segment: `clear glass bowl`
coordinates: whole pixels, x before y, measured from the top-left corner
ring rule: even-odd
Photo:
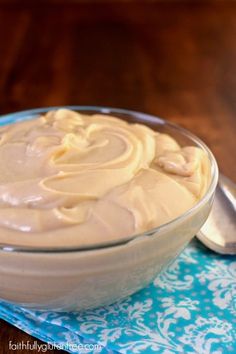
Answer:
[[[0,244],[0,298],[32,308],[44,310],[78,310],[95,307],[111,303],[131,294],[147,285],[153,278],[177,256],[194,236],[205,222],[210,211],[218,178],[218,169],[214,156],[202,141],[186,130],[157,117],[142,113],[120,109],[101,107],[69,106],[68,108],[86,114],[100,113],[117,117],[132,122],[144,124],[159,132],[168,134],[175,138],[182,146],[189,145],[198,146],[208,154],[211,166],[211,179],[208,190],[201,200],[193,207],[183,214],[170,222],[140,234],[109,242],[90,245],[85,247],[60,247],[43,248],[31,247],[20,244]],[[60,107],[51,107],[31,110],[5,115],[0,118],[0,126],[28,119],[32,119],[46,112]]]

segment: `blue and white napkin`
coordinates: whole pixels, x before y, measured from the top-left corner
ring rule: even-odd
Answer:
[[[208,250],[195,239],[167,270],[157,277],[152,284],[130,297],[109,306],[81,312],[63,313],[34,311],[10,304],[0,300],[0,317],[26,332],[46,342],[72,353],[135,353],[150,354],[154,353],[171,354],[179,353],[190,354],[236,354],[236,258],[232,256],[220,256]]]

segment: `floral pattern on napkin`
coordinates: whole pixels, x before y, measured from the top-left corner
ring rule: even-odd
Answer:
[[[82,312],[63,313],[32,311],[0,301],[0,317],[29,333],[49,343],[96,343],[101,345],[100,353],[120,353],[127,354],[132,353],[193,354],[236,354],[236,258],[232,256],[220,256],[208,250],[195,239],[165,272],[158,276],[148,287],[125,299],[108,306]],[[87,351],[87,353],[96,353],[96,351]],[[79,351],[69,350],[75,353]]]

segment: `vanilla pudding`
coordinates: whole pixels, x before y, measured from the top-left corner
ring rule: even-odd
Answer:
[[[74,246],[87,245],[121,238],[140,233],[169,222],[193,207],[205,193],[208,187],[210,178],[210,164],[207,154],[201,148],[194,146],[181,147],[171,136],[159,133],[141,124],[131,124],[115,117],[98,114],[88,115],[65,109],[59,109],[40,116],[33,120],[29,120],[2,127],[0,133],[0,243],[40,246]]]
[[[218,170],[212,152],[196,137],[184,130],[156,117],[137,112],[116,109],[74,106],[77,113],[63,108],[58,110],[47,108],[20,112],[0,118],[0,144],[0,298],[32,309],[65,311],[86,309],[108,304],[130,295],[146,285],[179,254],[205,222],[210,211],[218,177]]]

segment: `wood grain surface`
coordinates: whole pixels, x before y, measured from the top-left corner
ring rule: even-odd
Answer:
[[[222,172],[236,181],[236,118],[236,2],[141,2],[99,2],[92,3],[52,1],[52,3],[43,1],[1,1],[0,9],[0,114],[36,107],[73,104],[80,105],[96,105],[126,108],[147,112],[166,118],[187,128],[204,140],[215,154]],[[0,353],[9,353],[8,342],[29,341],[33,343],[34,339],[2,321],[0,325]]]

